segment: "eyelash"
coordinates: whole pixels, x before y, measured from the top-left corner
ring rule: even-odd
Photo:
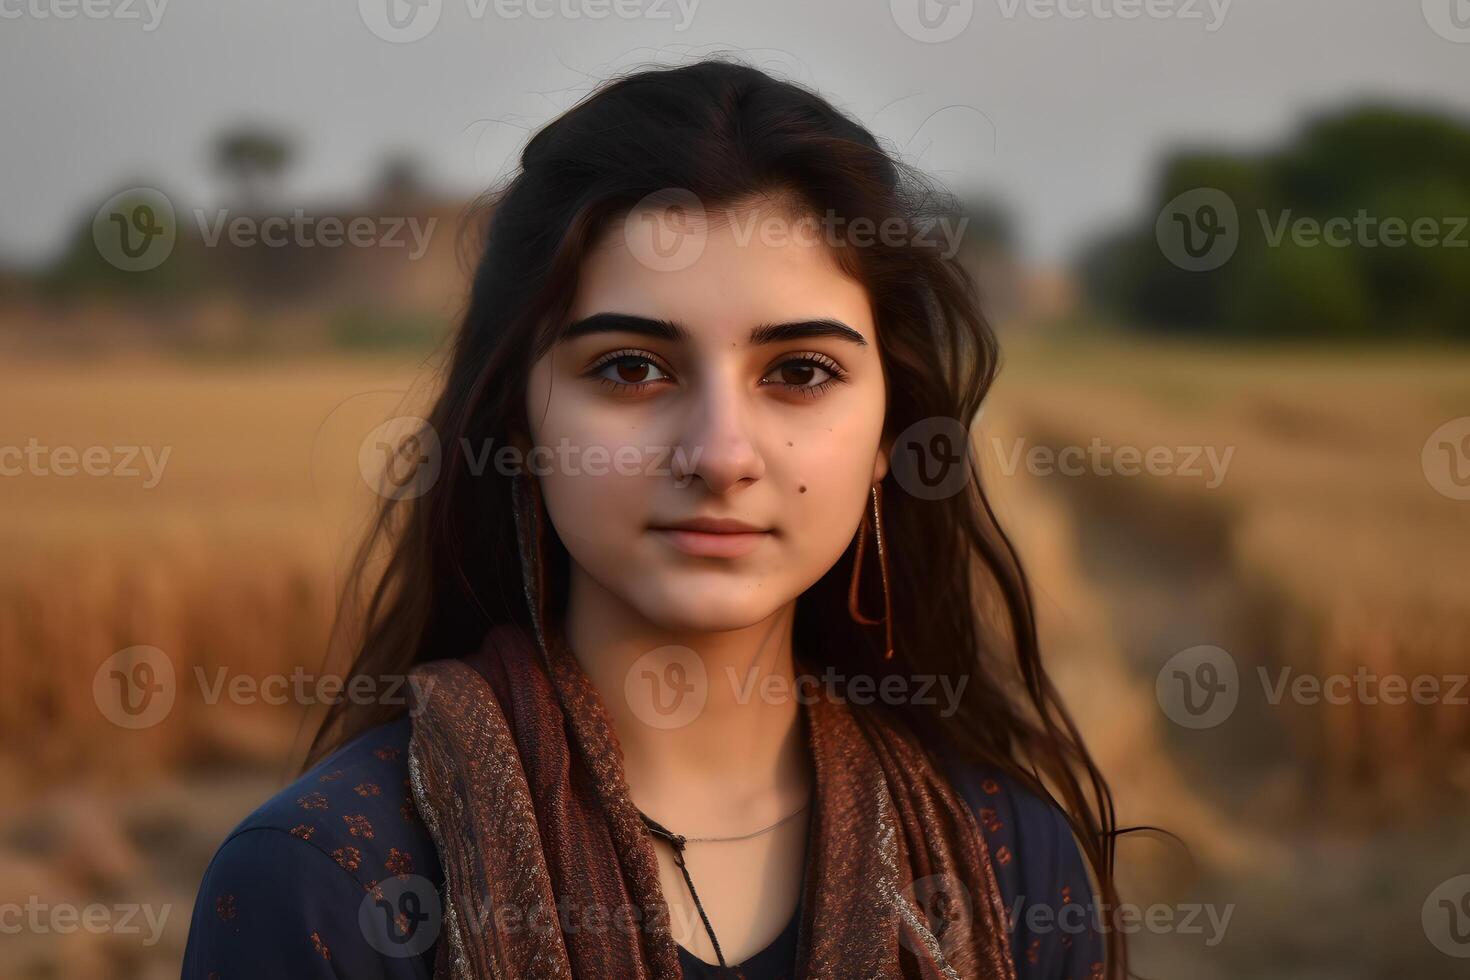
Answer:
[[[847,374],[836,361],[825,355],[817,352],[804,352],[777,363],[771,370],[775,371],[790,364],[810,363],[827,371],[830,377],[826,380],[814,385],[793,385],[782,382],[772,382],[792,392],[811,398],[817,397],[834,385],[847,382]],[[660,383],[665,379],[633,383],[621,382],[596,374],[610,364],[628,360],[646,361],[667,374],[672,374],[671,370],[650,352],[634,349],[624,349],[607,353],[587,369],[586,374],[616,392],[621,392],[631,389],[641,389]]]

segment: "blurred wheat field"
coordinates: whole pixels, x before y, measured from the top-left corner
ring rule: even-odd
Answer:
[[[130,467],[137,475],[61,475],[30,472],[0,480],[0,534],[6,556],[0,568],[0,668],[9,681],[0,691],[0,725],[7,745],[25,747],[8,762],[35,775],[95,766],[114,773],[169,765],[215,752],[278,756],[292,711],[282,705],[249,712],[224,703],[205,711],[193,668],[259,677],[302,666],[319,673],[342,568],[372,499],[356,463],[361,439],[379,419],[393,416],[420,372],[399,362],[173,363],[144,360],[126,364],[11,363],[0,369],[6,409],[0,417],[0,444],[16,446],[144,448],[154,453],[154,475],[137,451]],[[175,662],[179,699],[168,717],[150,729],[121,733],[100,713],[92,694],[92,676],[111,653],[137,644],[160,648]],[[127,454],[113,453],[121,470]]]
[[[1095,584],[1115,602],[1132,598],[1142,605],[1119,604],[1113,615],[1134,621],[1131,661],[1146,674],[1165,656],[1194,644],[1220,644],[1240,662],[1243,686],[1261,701],[1261,677],[1352,675],[1361,667],[1376,676],[1449,678],[1439,703],[1280,704],[1279,723],[1291,754],[1305,758],[1306,791],[1337,791],[1372,802],[1393,797],[1414,808],[1426,789],[1448,790],[1462,800],[1470,785],[1470,689],[1451,690],[1470,667],[1470,505],[1436,491],[1420,457],[1427,439],[1444,421],[1470,415],[1470,358],[1462,351],[1262,349],[1084,339],[1016,344],[994,396],[1011,434],[1053,449],[1100,441],[1109,447],[1205,447],[1229,462],[1221,474],[1181,475],[1046,477],[1041,481],[1060,491],[1109,562],[1093,568]],[[987,470],[997,469],[999,445],[982,434],[980,447]],[[1152,590],[1126,591],[1130,578],[1154,579]]]

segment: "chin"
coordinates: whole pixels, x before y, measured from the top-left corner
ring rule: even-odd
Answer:
[[[782,604],[769,587],[759,588],[723,578],[700,581],[703,576],[686,575],[666,583],[650,583],[650,587],[627,596],[627,601],[651,622],[664,629],[692,632],[722,632],[746,628],[758,624],[774,613]]]

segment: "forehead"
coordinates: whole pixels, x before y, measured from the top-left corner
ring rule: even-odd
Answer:
[[[804,319],[830,318],[841,321],[876,342],[868,290],[839,268],[820,222],[813,218],[802,220],[770,207],[721,211],[672,229],[668,213],[647,212],[613,223],[584,258],[571,311],[572,321],[597,313],[613,311],[674,320],[686,326],[698,340],[743,342],[753,325]],[[679,243],[677,252],[649,250],[654,233],[662,244]]]

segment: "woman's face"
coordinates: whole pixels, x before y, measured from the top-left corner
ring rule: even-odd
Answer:
[[[551,520],[580,574],[663,629],[705,632],[738,629],[761,622],[810,587],[842,556],[867,511],[870,487],[886,473],[885,384],[867,292],[841,272],[813,226],[804,234],[774,211],[730,211],[728,219],[673,230],[702,242],[696,258],[665,261],[639,230],[666,231],[667,212],[635,213],[627,224],[616,223],[584,261],[571,313],[572,330],[532,368],[527,404],[533,446],[544,447],[531,458]],[[749,527],[747,534],[673,529],[700,518]]]

